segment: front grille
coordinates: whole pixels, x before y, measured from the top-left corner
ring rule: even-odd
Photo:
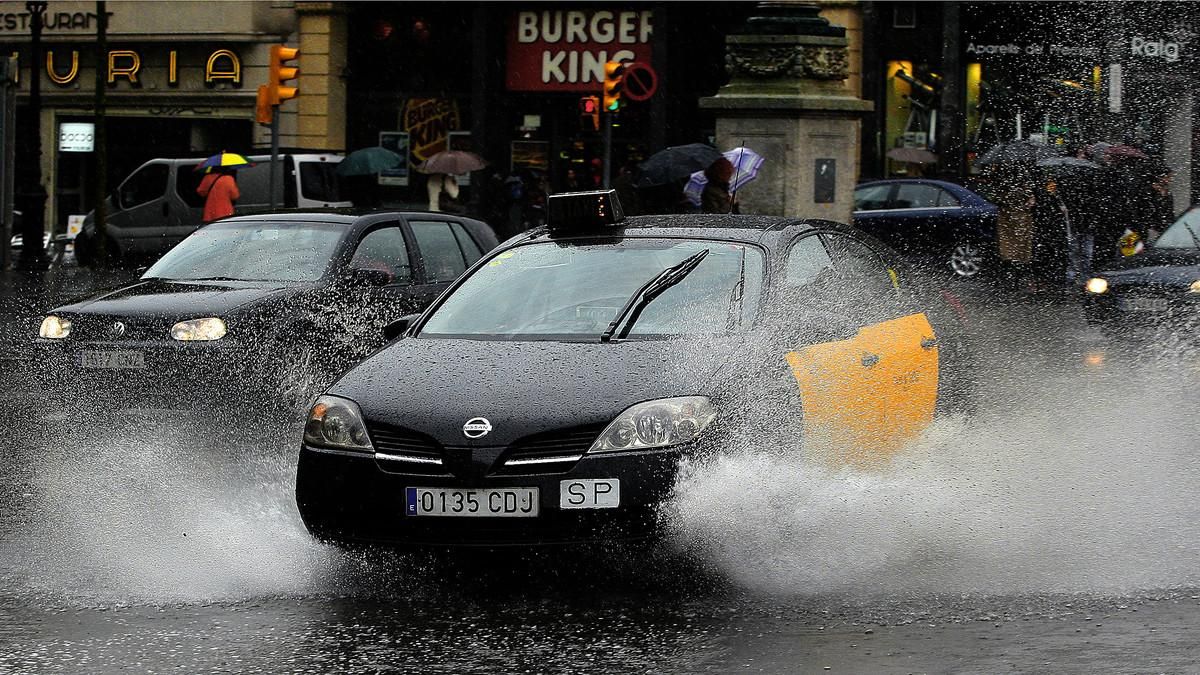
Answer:
[[[559,456],[572,456],[584,454],[608,424],[598,424],[546,432],[525,437],[514,443],[506,458],[507,461],[541,459]]]
[[[379,423],[369,422],[368,427],[368,432],[377,453],[441,460],[441,445],[431,437],[412,430]]]
[[[116,343],[133,340],[169,341],[171,324],[167,321],[152,318],[85,315],[86,316],[69,317],[73,324],[71,338],[79,340]],[[114,327],[119,322],[123,329],[115,332]]]

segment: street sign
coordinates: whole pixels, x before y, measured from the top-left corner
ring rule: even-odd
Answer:
[[[648,64],[641,62],[633,62],[627,64],[624,75],[624,96],[630,100],[640,102],[648,100],[657,91],[658,79],[656,71]]]

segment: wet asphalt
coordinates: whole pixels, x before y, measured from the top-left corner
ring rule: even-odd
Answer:
[[[47,305],[120,279],[66,270],[42,284],[6,276],[0,296],[0,337],[5,338],[0,393],[8,421],[0,464],[0,672],[732,672],[1196,672],[1200,661],[1200,489],[1195,461],[1200,359],[1168,334],[1115,345],[1084,325],[1071,296],[1003,292],[979,283],[956,287],[971,315],[983,408],[972,419],[952,421],[890,470],[865,477],[755,461],[731,462],[681,488],[677,530],[670,540],[652,548],[605,548],[560,552],[429,555],[335,551],[309,540],[290,501],[298,424],[251,413],[235,419],[156,410],[94,410],[87,393],[41,389],[21,338]]]

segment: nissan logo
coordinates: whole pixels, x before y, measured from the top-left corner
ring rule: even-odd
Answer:
[[[113,323],[110,329],[110,333],[113,338],[120,338],[125,334],[126,328],[125,323],[118,321]]]
[[[468,420],[463,427],[463,432],[466,437],[473,439],[480,438],[488,434],[492,429],[491,423],[486,418],[479,417]]]

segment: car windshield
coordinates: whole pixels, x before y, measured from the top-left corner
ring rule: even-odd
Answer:
[[[231,280],[298,282],[315,281],[325,274],[340,238],[345,232],[345,226],[328,223],[243,222],[219,222],[201,228],[177,245],[146,271],[143,277],[182,280],[222,279]]]
[[[764,256],[753,246],[718,241],[629,239],[618,243],[593,244],[573,242],[530,244],[500,253],[473,274],[430,317],[419,334],[423,337],[466,337],[512,339],[575,339],[598,340],[632,297],[650,280],[702,251],[709,251],[694,269],[644,306],[639,315],[626,317],[625,321],[633,320],[629,338],[720,333],[750,325],[757,308],[762,285]]]
[[[1182,214],[1155,242],[1153,247],[1164,249],[1189,249],[1200,248],[1200,208],[1193,208]]]

